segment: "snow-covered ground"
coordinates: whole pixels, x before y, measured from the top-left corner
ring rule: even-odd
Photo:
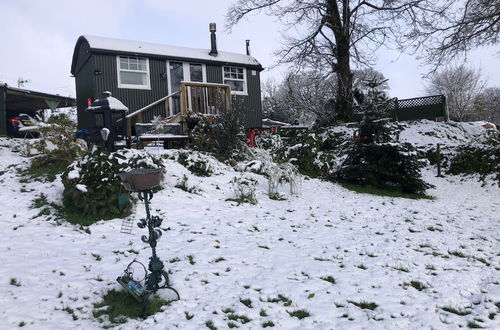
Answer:
[[[261,328],[265,322],[272,321],[276,329],[453,329],[475,325],[500,329],[500,188],[494,184],[483,184],[474,178],[447,177],[437,178],[432,167],[423,171],[423,178],[437,187],[428,191],[435,199],[412,200],[355,193],[331,182],[302,178],[299,195],[291,195],[285,186],[280,188],[285,201],[270,200],[267,194],[267,180],[261,175],[246,173],[257,181],[257,205],[235,203],[225,200],[234,196],[229,182],[242,174],[220,163],[215,163],[215,174],[205,178],[195,176],[174,160],[165,160],[167,175],[163,187],[152,199],[153,214],[163,217],[163,237],[159,240],[158,254],[172,272],[173,285],[180,293],[181,299],[165,307],[164,311],[144,320],[131,320],[117,327],[121,329],[203,329],[210,319],[218,329],[227,328],[229,321],[244,329]],[[0,223],[2,230],[0,245],[0,329],[13,329],[21,325],[30,329],[92,329],[104,326],[92,317],[93,305],[110,289],[120,287],[115,279],[134,258],[147,263],[151,249],[139,239],[146,231],[135,227],[131,235],[120,233],[121,219],[99,222],[89,227],[90,233],[70,224],[59,224],[53,217],[32,206],[32,201],[44,193],[51,202],[60,203],[62,191],[60,179],[52,183],[26,182],[18,171],[28,165],[29,159],[11,150],[12,140],[0,139]],[[425,137],[445,136],[449,126],[427,122],[420,125],[409,125],[400,138],[423,144]],[[187,186],[199,188],[198,195],[174,187],[184,174],[188,177]],[[234,310],[234,314],[252,319],[247,323],[228,320],[227,308]],[[465,142],[480,133],[471,133],[462,125],[457,137]],[[139,219],[145,216],[143,205],[138,203],[132,218]],[[300,320],[289,314],[297,310],[305,310],[311,315]],[[377,304],[373,310],[359,307],[362,302]],[[66,306],[72,308],[75,317],[65,310]]]

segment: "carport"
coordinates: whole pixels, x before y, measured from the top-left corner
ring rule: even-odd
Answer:
[[[36,111],[44,109],[52,109],[74,106],[76,106],[76,101],[74,98],[66,97],[55,94],[50,94],[24,89],[11,87],[6,84],[0,84],[0,135],[7,136],[7,119],[16,116],[20,113],[24,113],[34,117]]]

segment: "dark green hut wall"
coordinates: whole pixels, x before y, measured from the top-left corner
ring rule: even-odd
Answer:
[[[95,98],[94,86],[93,81],[94,76],[93,72],[94,68],[94,59],[92,56],[80,69],[80,71],[76,73],[75,78],[76,89],[77,105],[77,112],[78,128],[80,129],[84,128],[87,129],[92,128],[92,119],[90,114],[84,111],[87,107],[87,102],[88,98]]]
[[[236,95],[235,97],[233,106],[244,112],[244,124],[246,128],[260,128],[262,125],[262,109],[261,100],[260,77],[260,72],[250,69],[246,69],[247,81],[247,96]],[[207,65],[207,82],[212,83],[223,83],[222,70],[222,66],[213,66]],[[251,74],[255,71],[255,75]]]
[[[109,91],[132,111],[137,110],[154,102],[168,95],[168,81],[162,77],[166,70],[166,59],[149,58],[151,90],[118,88],[117,67],[116,55],[98,54],[93,54],[76,75],[78,115],[79,128],[90,128],[91,118],[84,110],[87,106],[87,98],[97,99],[101,97],[104,91]],[[234,105],[241,108],[245,114],[244,123],[246,128],[261,127],[262,114],[260,83],[260,74],[257,70],[253,76],[251,69],[247,69],[247,82],[248,96],[236,96]],[[222,83],[222,67],[215,65],[207,65],[207,82],[216,83]],[[164,115],[164,106],[162,102],[153,108],[153,111],[146,111],[144,120],[152,120],[154,115]],[[80,52],[87,53],[86,47],[81,47]],[[85,54],[79,54],[78,58],[85,59]],[[94,74],[94,70],[100,74]]]
[[[110,91],[112,95],[121,101],[128,107],[131,112],[135,111],[152,103],[168,95],[168,89],[167,80],[162,78],[161,74],[166,73],[166,61],[157,59],[149,58],[150,76],[150,85],[151,89],[138,89],[118,88],[117,63],[116,55],[95,55],[95,68],[103,73],[94,77],[96,98],[101,97],[104,91]],[[162,103],[154,107],[153,111],[148,111],[144,120],[152,120],[154,115],[164,114],[164,105]]]
[[[0,86],[0,135],[7,135],[6,109],[5,104],[6,101],[5,88],[4,86]]]

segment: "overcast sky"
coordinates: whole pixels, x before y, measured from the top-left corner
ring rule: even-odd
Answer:
[[[69,76],[73,49],[79,35],[87,34],[197,48],[210,48],[210,41],[208,27],[209,22],[217,22],[217,38],[219,50],[244,53],[246,39],[250,39],[252,54],[265,68],[269,68],[276,60],[272,53],[279,47],[281,37],[280,24],[274,19],[262,15],[253,16],[239,23],[230,33],[224,29],[224,14],[233,0],[186,0],[178,1],[156,0],[0,0],[0,81],[16,87],[19,77],[30,80],[23,86],[28,89],[75,96],[75,80]],[[390,92],[391,96],[405,98],[425,95],[424,82],[420,76],[426,71],[414,57],[383,50],[378,53],[376,69],[389,78]],[[500,86],[500,47],[477,50],[470,54],[468,62],[471,66],[480,67],[487,78],[490,86]],[[262,82],[271,78],[281,80],[284,68],[266,69],[262,74]]]

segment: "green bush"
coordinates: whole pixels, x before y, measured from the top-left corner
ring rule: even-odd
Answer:
[[[273,152],[274,160],[278,162],[285,162],[289,161],[296,166],[300,173],[312,177],[320,177],[329,178],[337,167],[339,160],[345,152],[346,144],[351,138],[344,132],[337,132],[333,130],[317,130],[315,131],[284,131],[280,134],[284,142],[278,145]]]
[[[196,125],[191,132],[191,136],[193,140],[194,149],[200,151],[213,153],[219,159],[223,161],[233,159],[238,161],[243,160],[248,153],[248,148],[246,144],[245,130],[242,121],[241,112],[233,110],[225,112],[219,115],[211,117],[202,117],[198,119]]]
[[[125,149],[112,153],[106,151],[94,149],[91,153],[78,159],[69,166],[62,176],[62,181],[64,185],[63,202],[66,210],[76,211],[85,216],[95,216],[96,220],[103,219],[109,219],[126,215],[127,211],[119,208],[119,199],[121,194],[126,193],[119,177],[119,173],[141,168],[159,168],[163,167],[161,160],[143,152]]]
[[[40,129],[41,138],[32,146],[42,154],[34,163],[34,165],[40,164],[40,166],[45,166],[50,165],[50,162],[54,160],[60,160],[64,161],[68,164],[70,164],[79,156],[86,152],[86,147],[75,141],[74,134],[76,130],[76,125],[66,114],[58,114],[50,117],[47,122],[48,125],[41,126]]]
[[[456,155],[451,159],[448,173],[456,175],[461,174],[470,175],[478,173],[483,181],[487,175],[493,175],[500,186],[500,139],[496,136],[492,136],[482,144],[468,145],[460,146]]]
[[[338,181],[363,186],[371,186],[376,188],[400,191],[404,193],[418,194],[423,195],[426,189],[433,187],[421,179],[420,169],[422,166],[416,155],[414,148],[408,144],[399,145],[391,143],[378,144],[372,143],[367,144],[356,144],[351,150],[347,158],[335,176]]]
[[[210,176],[213,172],[212,168],[205,158],[198,157],[194,156],[192,153],[190,154],[186,152],[179,152],[177,157],[177,161],[182,165],[188,169],[189,171],[198,176],[206,177]]]

